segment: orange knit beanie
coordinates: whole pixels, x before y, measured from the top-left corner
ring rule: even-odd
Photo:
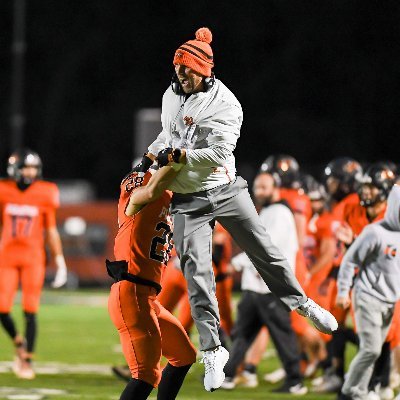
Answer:
[[[192,69],[206,77],[211,77],[211,70],[214,66],[213,59],[213,53],[210,44],[212,40],[212,32],[207,28],[201,28],[196,31],[196,39],[187,41],[176,50],[173,61],[173,65],[184,65]]]

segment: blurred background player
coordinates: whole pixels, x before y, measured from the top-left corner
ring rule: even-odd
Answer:
[[[348,247],[352,244],[356,237],[360,235],[362,231],[368,224],[382,220],[386,211],[388,195],[395,182],[396,178],[395,172],[388,162],[380,162],[371,165],[366,171],[362,178],[358,192],[359,199],[359,203],[351,204],[346,204],[344,211],[343,222],[336,232],[336,237]],[[396,332],[397,325],[393,324],[389,331],[388,338],[383,345],[381,353],[376,363],[372,378],[369,387],[370,391],[374,391],[378,392],[386,399],[390,399],[394,397],[393,391],[389,387],[390,362],[391,354],[391,347],[396,346],[395,342],[398,336]],[[371,392],[370,397],[374,396]]]
[[[315,390],[319,392],[335,392],[339,390],[343,382],[344,372],[344,365],[345,345],[347,340],[357,345],[358,340],[352,328],[347,328],[345,324],[349,311],[336,307],[335,302],[337,291],[336,280],[341,260],[345,251],[345,247],[342,242],[337,241],[336,253],[332,268],[324,285],[328,288],[328,293],[330,305],[330,310],[337,320],[339,324],[339,328],[332,337],[332,367],[327,370],[321,382],[319,379],[314,382],[317,384]],[[330,204],[329,204],[333,219],[333,231],[336,235],[337,230],[343,223],[345,207],[349,204],[359,204],[358,190],[361,180],[363,172],[360,163],[353,159],[348,157],[339,157],[328,163],[323,172],[324,183],[330,198]]]
[[[330,300],[328,288],[326,286],[327,278],[332,267],[336,252],[336,240],[333,231],[333,219],[328,207],[328,197],[323,185],[313,179],[310,183],[308,190],[313,215],[308,224],[307,229],[307,234],[304,246],[304,252],[307,265],[308,277],[308,281],[306,287],[306,293],[311,297],[315,298],[318,303],[323,307],[330,308]],[[319,364],[324,367],[329,362],[331,351],[331,336],[320,334],[322,340],[326,343],[326,347],[320,342],[318,347],[319,353],[315,359],[310,362],[306,376],[311,376],[316,370]]]
[[[51,287],[57,288],[63,286],[67,280],[67,270],[63,254],[61,241],[56,225],[56,209],[59,205],[59,191],[55,184],[41,180],[42,172],[42,161],[37,153],[28,149],[15,151],[9,158],[7,172],[10,178],[0,182],[0,220],[2,228],[0,246],[0,321],[3,327],[14,343],[16,350],[16,358],[13,369],[17,376],[24,379],[33,379],[35,375],[32,365],[37,331],[37,322],[36,315],[39,308],[40,298],[45,276],[45,238],[57,267],[57,272]],[[20,282],[22,290],[22,304],[25,320],[25,332],[24,337],[19,333],[10,314],[15,296]]]
[[[338,276],[338,292],[336,303],[339,307],[347,308],[352,301],[354,310],[357,332],[360,338],[360,349],[351,363],[338,399],[347,400],[361,400],[366,398],[370,379],[373,371],[374,363],[380,355],[382,346],[386,338],[393,316],[396,301],[400,299],[400,255],[398,251],[398,244],[400,240],[400,186],[395,186],[390,193],[386,212],[383,220],[371,224],[365,227],[346,253],[342,261]],[[351,301],[350,298],[350,291],[354,282],[354,287]],[[356,269],[360,270],[356,276]]]
[[[279,183],[281,199],[287,202],[293,213],[295,221],[299,247],[296,256],[295,275],[304,290],[307,285],[307,280],[308,274],[304,252],[304,247],[307,234],[307,227],[312,215],[311,203],[306,193],[307,191],[304,187],[306,183],[301,174],[299,164],[296,159],[289,155],[271,155],[261,164],[260,171],[273,173]],[[311,374],[316,364],[321,357],[321,351],[324,347],[319,332],[297,313],[291,312],[291,318],[292,326],[297,336],[303,355],[304,372]],[[275,371],[270,375],[266,376],[267,381],[273,376],[273,380],[284,377],[282,376],[283,369]],[[261,343],[262,337],[259,338]]]
[[[172,219],[169,211],[172,194],[164,189],[177,176],[174,167],[167,166],[156,172],[153,177],[150,172],[141,172],[140,167],[130,173],[123,179],[118,207],[118,221],[119,229],[115,240],[114,253],[116,261],[112,262],[107,261],[107,270],[116,283],[112,285],[108,303],[110,316],[119,333],[123,352],[130,369],[132,377],[121,395],[121,400],[138,400],[147,399],[154,387],[158,387],[158,400],[175,399],[191,366],[196,360],[196,351],[180,322],[158,302],[156,296],[161,290],[160,281],[172,247]],[[168,363],[161,374],[160,360],[162,354],[167,358]]]
[[[275,391],[298,395],[307,394],[307,389],[302,383],[302,376],[300,370],[300,354],[298,350],[297,341],[291,325],[288,311],[284,309],[262,279],[252,263],[244,252],[233,258],[232,263],[236,269],[242,271],[242,289],[243,293],[238,308],[238,312],[233,331],[233,341],[229,360],[224,369],[226,378],[222,386],[225,389],[232,389],[236,386],[235,377],[238,368],[245,356],[246,352],[263,326],[267,327],[285,371],[286,378],[284,384]],[[260,208],[260,220],[267,231],[273,238],[274,243],[282,252],[294,270],[298,243],[295,221],[292,213],[286,202],[281,200],[278,186],[273,175],[267,172],[260,172],[254,181],[253,191],[256,205]],[[255,374],[254,370],[245,372]]]

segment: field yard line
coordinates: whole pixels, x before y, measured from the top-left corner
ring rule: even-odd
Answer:
[[[71,364],[51,362],[36,362],[35,365],[35,372],[38,374],[50,375],[71,374],[86,374],[107,375],[112,375],[111,367],[109,365],[99,364]],[[0,362],[0,373],[11,373],[12,362]]]

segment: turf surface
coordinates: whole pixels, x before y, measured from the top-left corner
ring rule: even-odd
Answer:
[[[46,291],[44,295],[39,317],[39,332],[36,361],[38,365],[45,362],[54,362],[72,365],[85,364],[107,365],[123,364],[123,357],[119,350],[119,342],[118,335],[109,319],[106,304],[107,292],[64,292]],[[28,399],[27,394],[35,395],[35,388],[60,389],[66,391],[66,394],[44,395],[44,399],[91,399],[95,400],[118,399],[125,384],[111,375],[91,373],[81,374],[74,373],[48,374],[39,374],[34,381],[20,381],[10,372],[0,374],[0,399]],[[269,391],[274,387],[260,380],[259,388],[252,389],[239,388],[229,392],[221,390],[211,393],[205,391],[202,384],[203,365],[197,363],[191,370],[178,397],[183,400],[206,399],[289,399],[294,397],[289,395],[273,394]],[[11,361],[13,357],[13,347],[3,331],[0,331],[0,362]],[[260,379],[265,372],[274,371],[279,365],[277,359],[273,357],[263,361],[259,370]],[[333,395],[309,394],[301,398],[323,400],[334,399]],[[18,303],[13,313],[20,328],[22,324],[22,315]],[[150,398],[156,399],[156,390]],[[197,343],[197,334],[192,339]]]

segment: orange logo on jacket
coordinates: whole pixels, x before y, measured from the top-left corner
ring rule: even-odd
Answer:
[[[397,248],[390,244],[388,244],[384,252],[387,258],[392,259],[394,259],[396,256],[397,252]]]

